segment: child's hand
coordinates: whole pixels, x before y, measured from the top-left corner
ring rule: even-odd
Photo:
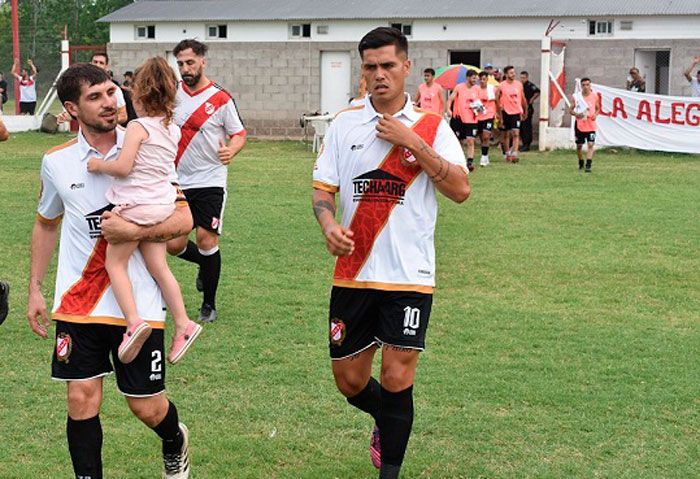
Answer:
[[[88,161],[87,168],[88,172],[95,173],[100,172],[101,165],[105,162],[104,161],[98,158],[94,157]]]

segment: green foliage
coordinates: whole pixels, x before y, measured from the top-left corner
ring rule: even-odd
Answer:
[[[109,13],[133,2],[132,0],[20,0],[18,4],[19,9],[20,51],[23,67],[27,59],[31,58],[39,70],[38,83],[39,95],[43,94],[51,85],[60,69],[60,42],[63,38],[64,27],[67,27],[68,37],[72,45],[105,45],[109,40],[109,25],[105,23],[97,23],[96,20]],[[4,72],[8,78],[12,63],[12,38],[10,1],[0,5],[0,45],[4,45],[0,52],[0,71]],[[84,56],[77,61],[86,61],[90,59]]]
[[[700,375],[700,244],[698,206],[699,156],[641,154],[626,152],[596,154],[592,175],[579,174],[573,152],[527,153],[518,165],[505,164],[498,153],[492,154],[492,165],[472,173],[473,196],[460,206],[441,198],[436,240],[438,283],[428,336],[428,349],[420,358],[416,382],[416,417],[403,477],[415,479],[503,478],[692,478],[700,469],[700,412],[697,386]],[[312,154],[297,142],[251,141],[230,166],[229,194],[222,240],[223,271],[218,300],[220,320],[208,326],[183,362],[168,369],[168,391],[190,429],[194,478],[353,479],[377,477],[368,459],[370,419],[349,406],[334,388],[327,353],[327,311],[332,265],[310,207]],[[25,317],[29,242],[38,190],[38,171],[41,152],[69,137],[34,134],[15,135],[0,147],[0,277],[12,284],[11,313],[3,327],[0,357],[0,478],[71,477],[71,468],[65,440],[65,387],[49,380],[49,361],[54,342],[37,340],[28,329]],[[158,478],[160,447],[154,434],[131,416],[111,377],[106,379],[103,412],[105,478]],[[173,258],[169,264],[180,281],[187,308],[193,315],[201,299],[194,286],[195,266]],[[46,278],[44,292],[51,301],[54,266]]]

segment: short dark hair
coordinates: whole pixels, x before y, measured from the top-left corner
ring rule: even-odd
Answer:
[[[132,76],[133,78],[134,74],[133,71],[126,71],[123,76]]]
[[[434,69],[430,68],[426,68],[424,71],[424,73],[430,74],[434,76],[435,74],[436,73]]]
[[[477,71],[473,69],[469,69],[466,74],[467,78],[473,76],[477,76],[478,74],[478,72]]]
[[[97,56],[101,56],[105,58],[105,63],[108,64],[109,64],[109,57],[107,53],[105,52],[94,52],[91,57],[91,61]]]
[[[582,84],[584,82],[586,81],[591,82],[591,79],[588,77],[584,77],[580,80]]]
[[[525,75],[529,77],[529,73],[528,72],[523,70],[523,71],[520,72],[521,75]]]
[[[68,101],[78,104],[82,85],[91,86],[111,81],[109,74],[102,69],[94,65],[86,63],[78,63],[72,65],[62,73],[58,80],[56,85],[58,96],[62,104]]]
[[[485,70],[481,70],[483,71],[479,72],[478,76],[481,78],[482,77],[487,77],[489,76],[488,72],[485,71]]]
[[[385,46],[394,45],[396,49],[397,54],[401,52],[408,54],[408,41],[401,31],[391,27],[378,27],[366,34],[360,41],[358,45],[358,49],[361,57],[363,56],[363,52],[368,49],[373,49],[380,48]]]
[[[503,73],[506,74],[511,70],[513,70],[515,66],[509,65],[503,69]]]
[[[197,40],[193,39],[184,39],[175,46],[173,50],[173,55],[176,56],[183,51],[188,49],[192,49],[193,53],[198,56],[202,57],[206,56],[208,49],[207,45]]]

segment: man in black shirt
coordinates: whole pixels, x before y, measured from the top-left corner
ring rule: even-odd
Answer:
[[[4,104],[8,101],[7,90],[7,82],[4,78],[4,74],[0,71],[0,112],[3,112],[3,108]]]
[[[626,89],[633,92],[640,92],[644,93],[646,90],[646,83],[644,79],[641,75],[639,69],[635,67],[630,69],[628,78],[627,79]]]
[[[529,81],[529,73],[523,70],[520,74],[520,78],[523,85],[524,95],[528,106],[526,119],[521,124],[521,137],[523,145],[520,151],[529,151],[533,139],[532,122],[534,111],[534,102],[539,98],[540,90],[535,84]]]

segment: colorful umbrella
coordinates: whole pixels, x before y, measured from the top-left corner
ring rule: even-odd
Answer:
[[[466,81],[466,75],[469,69],[473,69],[478,73],[482,72],[480,68],[470,65],[458,64],[456,65],[450,65],[440,68],[436,71],[435,80],[436,82],[445,88],[451,90],[458,84]],[[498,82],[490,76],[489,83],[498,85]]]

